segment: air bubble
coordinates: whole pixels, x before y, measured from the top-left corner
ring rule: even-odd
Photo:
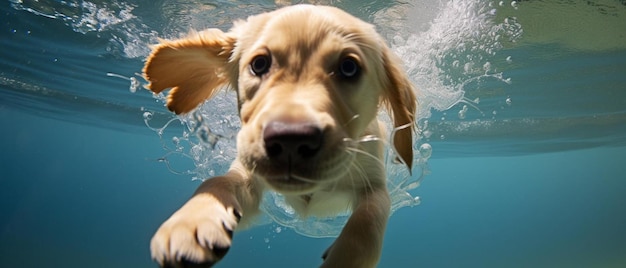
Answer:
[[[512,63],[512,58],[513,57],[509,56],[506,58],[506,62],[508,63]]]
[[[198,126],[198,122],[194,120],[190,120],[186,122],[187,124],[188,129],[193,132],[194,131],[195,131]]]
[[[445,139],[445,135],[441,134],[443,135],[440,135],[440,139],[443,140]]]
[[[432,154],[432,148],[430,144],[426,143],[424,143],[419,147],[419,151],[420,155],[423,160],[426,160],[430,158]]]
[[[483,70],[486,72],[492,71],[491,70],[491,64],[490,62],[486,62],[483,66]]]
[[[459,119],[464,119],[466,118],[466,114],[468,109],[467,105],[463,105],[462,109],[458,112],[458,115]]]
[[[511,106],[512,102],[511,98],[509,97],[507,97],[505,101],[505,103],[509,106]]]
[[[511,5],[514,9],[517,9],[518,8],[518,4],[517,1],[513,1],[512,0]]]
[[[135,93],[140,86],[140,82],[134,77],[130,77],[129,79],[131,83],[129,89],[131,93]]]
[[[199,139],[203,142],[207,144],[212,148],[214,149],[215,146],[218,140],[218,136],[212,133],[210,129],[206,126],[201,126],[197,131],[197,135]]]
[[[422,128],[425,129],[427,129],[428,128],[429,122],[428,120],[423,120]]]
[[[464,69],[465,73],[471,73],[473,67],[473,63],[471,62],[469,62],[464,65]]]
[[[144,112],[143,115],[144,120],[147,121],[151,120],[153,116],[154,115],[150,112]]]
[[[130,81],[129,91],[134,94],[137,90],[141,85],[141,84],[136,77],[128,77],[118,74],[109,72],[108,74],[107,72],[107,76],[120,78],[123,79]]]
[[[198,110],[198,112],[196,112],[192,115],[194,115],[194,120],[198,122],[198,123],[202,123],[203,122],[203,118],[202,113],[201,114]]]
[[[422,133],[424,137],[424,138],[429,139],[432,135],[433,134],[432,131],[428,130],[426,130],[422,132]]]

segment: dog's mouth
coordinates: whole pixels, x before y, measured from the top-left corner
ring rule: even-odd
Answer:
[[[326,187],[336,181],[336,179],[343,176],[347,171],[351,161],[353,161],[353,155],[345,153],[339,153],[330,158],[305,161],[294,163],[282,164],[271,161],[258,161],[255,172],[263,178],[267,184],[277,191],[287,193],[292,193],[305,194]]]
[[[279,192],[300,194],[315,191],[326,187],[347,172],[354,157],[345,146],[349,145],[342,139],[344,133],[338,133],[336,129],[316,123],[316,120],[285,120],[275,120],[262,124],[260,136],[252,142],[253,146],[244,146],[240,154],[242,163],[251,171],[264,180],[268,186]]]
[[[256,170],[257,174],[261,175],[268,184],[277,191],[290,193],[311,191],[315,189],[322,179],[323,168],[317,165],[316,161],[304,162],[295,162],[289,161],[286,163],[271,161],[261,161],[257,162],[258,165]]]
[[[280,192],[287,192],[291,193],[298,192],[306,192],[311,191],[315,189],[318,183],[314,180],[295,174],[286,173],[282,175],[265,176],[264,179],[271,187]]]

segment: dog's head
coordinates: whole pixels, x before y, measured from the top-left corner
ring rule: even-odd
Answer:
[[[167,107],[177,113],[187,113],[212,96],[223,85],[230,84],[237,92],[242,127],[237,139],[238,159],[249,170],[262,177],[276,190],[305,192],[313,190],[322,183],[343,175],[351,167],[360,140],[377,116],[378,106],[384,106],[389,110],[396,127],[393,144],[401,160],[410,168],[412,163],[412,133],[416,101],[412,87],[401,66],[372,26],[336,8],[304,5],[298,5],[250,17],[245,21],[238,21],[228,33],[213,29],[193,33],[184,39],[170,41],[165,40],[155,47],[144,68],[145,78],[151,82],[148,88],[157,93],[171,87]]]

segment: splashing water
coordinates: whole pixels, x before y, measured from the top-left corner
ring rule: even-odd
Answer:
[[[115,55],[118,49],[122,55],[128,58],[136,58],[143,57],[150,52],[150,48],[147,44],[154,44],[158,42],[158,33],[152,30],[137,17],[133,12],[136,8],[135,4],[119,1],[104,2],[39,0],[35,1],[17,0],[10,0],[11,5],[16,9],[30,12],[34,14],[52,19],[57,19],[63,21],[66,25],[70,26],[73,31],[84,34],[90,33],[107,34],[111,42],[107,50]]]
[[[216,96],[199,107],[192,113],[176,116],[169,114],[161,115],[155,119],[156,112],[144,110],[144,121],[147,126],[158,134],[167,153],[160,160],[166,163],[172,172],[178,174],[192,175],[194,180],[203,180],[217,175],[226,173],[236,155],[235,136],[240,127],[235,94],[229,91]],[[169,159],[172,155],[181,156],[185,159],[193,161],[193,168],[181,171],[172,167]],[[162,94],[154,95],[157,101],[165,103],[166,97]],[[183,127],[182,133],[169,130],[175,125]],[[154,127],[155,123],[158,127]]]
[[[390,29],[393,50],[405,61],[407,71],[418,89],[419,110],[418,125],[419,131],[414,144],[415,151],[414,168],[411,174],[404,166],[394,162],[394,152],[389,148],[386,159],[387,165],[388,187],[392,202],[392,212],[404,207],[418,205],[421,199],[410,192],[419,186],[422,180],[429,172],[427,163],[434,150],[427,141],[435,134],[428,128],[432,110],[445,111],[459,104],[464,105],[458,112],[459,119],[464,120],[470,107],[485,115],[478,107],[479,99],[470,100],[465,97],[465,93],[482,80],[495,80],[506,84],[510,82],[501,75],[491,61],[502,47],[502,40],[513,42],[521,33],[521,27],[508,18],[502,23],[494,22],[496,9],[484,1],[468,0],[439,3],[427,10],[437,10],[436,15],[424,27],[416,27],[421,32],[412,32],[402,24],[399,29]],[[166,164],[171,171],[178,174],[191,175],[193,179],[203,180],[226,172],[236,155],[235,136],[240,126],[235,93],[226,90],[206,102],[191,114],[177,116],[144,110],[144,122],[160,136],[166,155],[159,159]],[[268,217],[259,222],[267,223],[268,219],[290,228],[303,235],[315,237],[330,237],[338,235],[349,217],[349,213],[330,218],[317,218],[301,219],[279,193],[267,192],[261,207]],[[386,11],[411,17],[420,15],[421,10],[415,10],[416,5],[399,5]],[[395,26],[390,20],[398,17],[382,15],[385,11],[375,15],[376,24]],[[193,166],[188,168],[176,168],[175,157],[193,161]],[[379,118],[391,126],[389,117],[382,113]],[[157,94],[157,101],[165,103],[164,94]],[[130,80],[136,84],[136,80],[113,74],[109,75]],[[437,137],[445,140],[445,135],[441,134]],[[509,56],[503,62],[511,62]],[[135,84],[130,89],[137,88]]]
[[[445,111],[459,103],[464,102],[464,98],[467,87],[477,80],[492,79],[508,83],[501,74],[494,71],[493,65],[490,61],[503,46],[501,40],[507,36],[512,43],[518,37],[521,28],[511,20],[500,23],[494,22],[496,10],[489,1],[450,1],[441,4],[438,15],[431,21],[428,30],[417,33],[411,33],[406,31],[396,31],[400,34],[392,36],[394,51],[405,60],[407,71],[418,89],[419,109],[419,120],[431,117],[431,110]],[[420,10],[408,10],[409,17],[413,13],[419,14]]]

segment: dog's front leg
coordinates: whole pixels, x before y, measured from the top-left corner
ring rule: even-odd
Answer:
[[[325,260],[321,267],[328,268],[332,267],[353,268],[359,268],[376,267],[381,255],[384,234],[390,211],[390,199],[385,186],[380,189],[375,189],[362,194],[358,204],[339,236],[333,244],[326,252],[324,256]]]
[[[231,170],[226,175],[212,178],[205,181],[200,185],[192,197],[166,221],[159,228],[151,241],[151,249],[152,257],[162,267],[188,267],[194,265],[193,267],[210,267],[222,258],[231,246],[233,232],[237,226],[242,216],[251,217],[258,209],[259,198],[260,194],[253,181],[241,172]]]

